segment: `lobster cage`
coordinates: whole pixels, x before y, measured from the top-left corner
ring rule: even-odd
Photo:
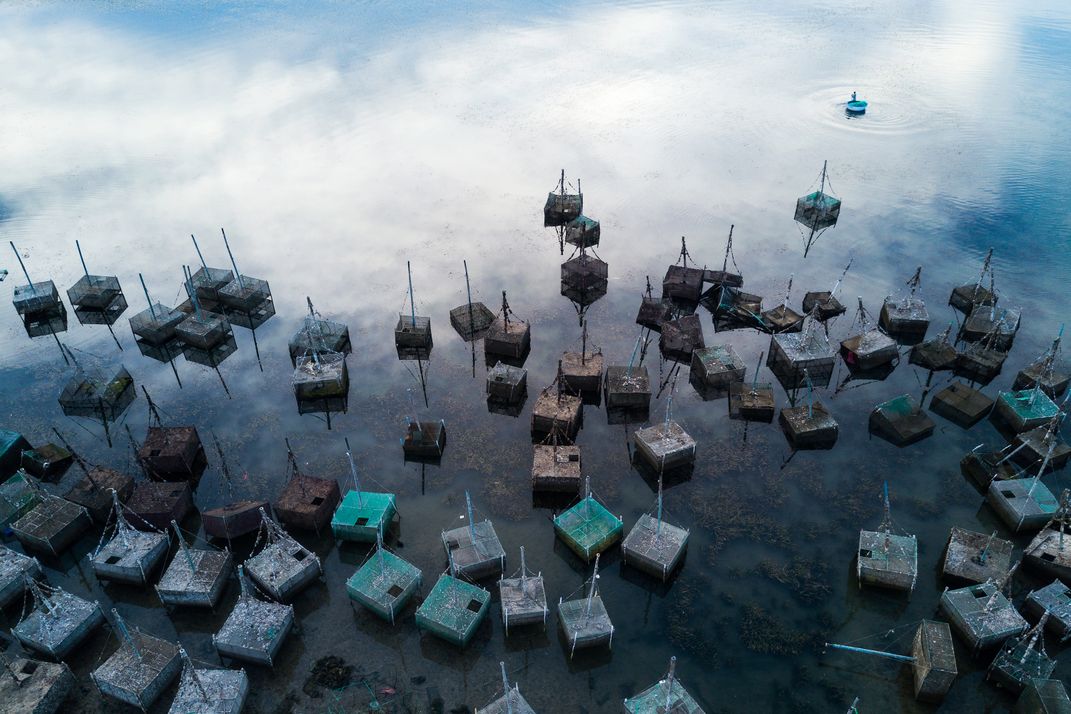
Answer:
[[[598,245],[600,241],[601,230],[599,221],[581,215],[565,224],[565,242],[578,247],[587,248]]]

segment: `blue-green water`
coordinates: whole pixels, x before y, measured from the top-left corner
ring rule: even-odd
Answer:
[[[365,478],[399,494],[401,555],[423,568],[427,590],[445,564],[438,533],[459,523],[467,488],[479,512],[493,520],[515,570],[521,544],[554,602],[578,589],[588,571],[554,539],[550,510],[531,506],[528,418],[536,390],[552,382],[558,354],[580,342],[574,307],[558,293],[560,253],[539,212],[562,167],[583,182],[586,213],[602,221],[601,255],[610,265],[609,293],[588,310],[590,338],[614,364],[628,361],[645,274],[657,284],[685,234],[696,261],[718,264],[730,223],[746,289],[776,302],[794,272],[793,304],[808,290],[829,289],[850,256],[855,257],[841,296],[861,296],[872,312],[920,266],[935,331],[954,317],[945,303],[951,286],[972,280],[989,245],[1004,302],[1024,308],[1023,327],[991,397],[1046,345],[1067,315],[1071,254],[1068,175],[1071,13],[1059,3],[642,3],[482,4],[30,5],[1,8],[0,229],[17,244],[35,280],[51,277],[63,291],[81,275],[73,240],[80,239],[92,272],[119,275],[132,307],[116,327],[121,353],[104,327],[72,325],[58,337],[88,365],[124,364],[171,420],[218,434],[247,495],[273,499],[284,480],[288,437],[307,472],[346,479],[343,436],[349,437]],[[905,362],[885,381],[820,391],[842,428],[836,449],[793,456],[777,427],[729,421],[724,401],[704,402],[686,385],[674,401],[675,416],[700,443],[694,476],[665,492],[669,519],[693,530],[686,563],[670,585],[657,586],[607,557],[600,587],[617,629],[612,654],[568,658],[554,629],[504,637],[497,608],[465,652],[416,633],[411,607],[395,628],[349,608],[343,585],[366,552],[312,537],[328,576],[295,602],[302,625],[272,672],[252,668],[251,711],[366,711],[369,699],[362,677],[388,706],[423,712],[437,691],[448,710],[491,700],[502,660],[536,711],[609,711],[659,678],[674,653],[681,679],[707,711],[842,711],[859,695],[863,711],[922,711],[911,697],[910,672],[891,663],[821,653],[821,642],[853,640],[933,616],[942,587],[937,571],[951,524],[986,532],[1003,527],[957,468],[964,450],[1002,441],[988,421],[966,431],[939,419],[935,437],[902,451],[866,435],[872,405],[907,391],[919,394],[926,377]],[[144,308],[137,272],[164,303],[178,301],[182,264],[197,263],[187,235],[197,234],[210,264],[225,263],[218,227],[226,226],[243,273],[269,279],[279,313],[256,332],[262,371],[248,330],[236,330],[239,352],[215,372],[179,358],[176,371],[138,354],[124,319]],[[56,398],[69,369],[51,337],[30,340],[12,308],[0,310],[0,424],[44,443],[55,424],[93,463],[133,469],[124,434],[109,450],[98,426],[62,417]],[[532,321],[528,403],[517,419],[486,411],[482,361],[473,379],[470,350],[448,326],[447,310],[464,302],[463,258],[469,262],[476,296],[494,309],[504,288],[517,315]],[[294,407],[286,342],[299,325],[307,295],[354,334],[349,412],[326,423]],[[414,363],[398,362],[389,334],[405,299],[405,260],[413,261],[418,311],[432,317],[435,336],[424,416],[445,417],[450,435],[442,465],[425,469],[403,462],[398,440],[418,382]],[[101,600],[150,633],[181,641],[198,659],[217,662],[210,640],[238,594],[234,584],[215,615],[165,614],[150,593],[100,584],[76,558],[96,545],[95,534],[46,569],[50,581]],[[911,599],[856,587],[853,556],[860,526],[877,526],[883,479],[889,479],[896,523],[919,537],[919,583]],[[579,442],[596,493],[630,526],[654,501],[652,489],[629,464],[629,426],[608,425],[604,408],[587,406]],[[805,260],[792,206],[815,182],[824,159],[844,210]],[[984,681],[986,664],[962,650],[959,679],[943,706],[950,711],[1004,711],[1014,699]],[[311,664],[327,653],[341,656],[362,671],[355,688],[314,699],[301,691]],[[770,338],[750,332],[716,333],[701,308],[707,343],[730,341],[752,368]],[[88,689],[77,706],[96,705],[88,673],[116,642],[98,634],[70,663]],[[210,467],[196,494],[199,508],[220,505],[220,463],[210,449]],[[10,253],[2,253],[2,298],[24,280]],[[847,119],[842,106],[852,90],[871,103],[864,118]],[[149,411],[139,397],[125,421],[141,437]],[[1013,586],[1018,600],[1040,581],[1024,573]],[[1045,480],[1055,493],[1068,483],[1066,471]],[[847,333],[851,312],[831,327],[838,340]],[[652,348],[647,359],[652,374],[667,374]],[[56,492],[82,476],[72,469]]]

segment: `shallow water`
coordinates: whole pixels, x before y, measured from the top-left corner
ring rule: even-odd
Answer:
[[[5,66],[0,224],[36,280],[52,278],[62,291],[81,275],[73,240],[80,239],[91,272],[119,275],[131,307],[115,328],[122,352],[104,327],[71,325],[58,336],[86,367],[124,364],[172,422],[218,435],[243,495],[273,499],[285,479],[287,437],[308,473],[346,479],[343,437],[349,437],[365,482],[397,493],[402,517],[397,552],[423,569],[426,593],[445,564],[438,533],[459,523],[468,489],[479,514],[493,520],[514,571],[522,544],[553,601],[578,589],[589,571],[555,539],[548,510],[530,502],[528,417],[536,391],[552,381],[559,353],[580,343],[576,310],[558,291],[560,253],[539,212],[562,167],[583,182],[586,214],[601,220],[610,292],[587,310],[590,338],[614,365],[627,362],[637,331],[633,321],[646,274],[657,285],[685,234],[696,261],[717,264],[731,223],[746,288],[775,304],[794,272],[793,305],[809,290],[828,289],[852,255],[843,301],[860,296],[874,315],[920,264],[934,332],[954,318],[946,299],[951,286],[972,280],[989,245],[1006,303],[1024,307],[1023,326],[992,396],[1044,348],[1068,313],[1068,115],[1071,15],[1060,3],[776,3],[581,3],[540,7],[502,2],[454,7],[393,3],[228,6],[44,5],[0,9],[0,66]],[[873,405],[906,391],[919,395],[926,377],[904,361],[885,382],[852,383],[819,391],[842,428],[834,451],[791,453],[777,427],[729,421],[724,400],[704,402],[682,379],[673,414],[699,442],[695,473],[666,491],[667,519],[692,531],[686,563],[669,585],[659,586],[606,557],[600,587],[616,629],[612,653],[568,658],[554,629],[503,636],[498,605],[464,653],[415,631],[412,606],[394,629],[350,608],[343,585],[366,551],[311,537],[327,576],[295,602],[302,626],[272,672],[252,668],[251,711],[272,712],[292,692],[294,711],[365,711],[370,685],[380,699],[421,711],[438,692],[448,710],[493,699],[502,660],[536,711],[610,711],[660,677],[673,653],[683,682],[707,711],[842,711],[859,695],[863,711],[916,711],[907,667],[821,651],[825,640],[887,646],[880,633],[933,616],[943,583],[936,576],[950,525],[1003,530],[957,467],[961,453],[979,443],[1003,443],[988,421],[964,431],[939,418],[935,437],[902,450],[866,435],[866,417]],[[198,262],[187,234],[196,233],[210,265],[225,264],[219,226],[226,227],[242,273],[269,279],[278,313],[255,333],[236,328],[239,350],[215,371],[178,359],[174,369],[138,354],[125,320],[145,307],[136,275],[166,304],[180,296],[180,265]],[[0,424],[45,443],[54,424],[89,461],[132,469],[125,433],[109,449],[97,424],[62,417],[55,397],[70,371],[51,337],[28,339],[13,309],[0,309]],[[496,309],[504,288],[517,315],[532,321],[528,402],[518,418],[487,412],[483,367],[448,325],[448,309],[465,302],[462,260],[467,258],[476,298]],[[286,342],[300,324],[307,294],[326,316],[349,323],[353,340],[349,411],[327,423],[294,407]],[[210,640],[238,594],[234,583],[215,615],[166,614],[147,592],[98,584],[79,557],[97,545],[95,535],[46,568],[50,581],[99,599],[151,634],[180,639],[195,658],[217,662]],[[594,490],[630,527],[654,502],[653,487],[630,466],[629,426],[608,425],[604,407],[587,406],[579,441]],[[888,479],[896,524],[919,537],[919,583],[911,598],[856,588],[853,559],[859,528],[880,522],[880,483]],[[405,260],[412,260],[418,312],[431,316],[435,337],[424,408],[416,364],[398,361],[389,333],[406,302]],[[816,182],[824,159],[844,210],[805,260],[792,206]],[[960,678],[945,702],[948,711],[1001,711],[1014,699],[983,681],[986,663],[959,651]],[[450,438],[441,466],[405,464],[398,443],[407,416],[446,418]],[[362,672],[347,692],[310,699],[301,687],[313,663],[327,653],[341,656]],[[750,332],[716,333],[702,308],[706,342],[729,341],[753,367],[769,338]],[[220,461],[209,444],[210,467],[196,493],[199,508],[220,505]],[[116,643],[99,634],[71,662],[82,679]],[[842,105],[853,89],[871,103],[865,118],[847,118]],[[149,415],[140,396],[124,421],[140,439]],[[3,294],[24,280],[6,251]],[[646,362],[654,377],[669,374],[652,347]],[[1014,586],[1019,599],[1038,581],[1025,574]],[[848,332],[852,310],[832,327],[838,340]],[[1066,471],[1045,480],[1054,492],[1068,484]],[[652,403],[652,420],[663,414],[665,394]],[[72,468],[56,492],[82,476]]]

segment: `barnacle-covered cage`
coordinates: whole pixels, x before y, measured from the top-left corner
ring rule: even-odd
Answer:
[[[117,420],[134,400],[136,396],[134,381],[129,372],[121,366],[109,375],[96,370],[85,372],[80,371],[67,382],[59,397],[59,403],[64,415],[105,420],[113,422]]]

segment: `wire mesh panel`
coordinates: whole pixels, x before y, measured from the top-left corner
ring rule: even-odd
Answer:
[[[234,274],[231,270],[201,266],[192,276],[191,281],[199,299],[219,302],[219,291],[227,285],[234,281]]]
[[[232,331],[229,321],[222,315],[204,311],[190,315],[176,327],[176,335],[188,346],[202,350],[211,350],[221,343],[232,337]]]
[[[1043,643],[1039,646],[1035,637],[1032,633],[1015,640],[1009,641],[991,664],[988,676],[1004,687],[1014,691],[1021,691],[1028,681],[1035,679],[1047,680],[1056,669],[1056,662],[1045,653]]]
[[[466,646],[487,614],[491,595],[487,590],[445,574],[443,574],[416,612],[416,623],[418,628],[461,647]]]
[[[509,404],[513,404],[523,400],[527,387],[527,370],[521,367],[510,366],[500,361],[488,372],[486,384],[487,395],[491,398]]]
[[[80,373],[69,380],[60,395],[59,402],[64,415],[101,419],[116,421],[134,400],[136,396],[134,381],[129,372],[123,367],[119,367],[109,378],[99,374]]]
[[[349,597],[384,619],[394,623],[399,612],[403,609],[422,583],[422,575],[420,569],[382,547],[372,553],[362,566],[347,580],[346,587]]]
[[[495,318],[494,313],[481,302],[473,302],[453,308],[449,313],[451,324],[462,339],[468,342],[482,337],[490,327]]]
[[[588,496],[572,507],[554,518],[554,528],[556,533],[570,549],[585,561],[589,561],[597,555],[610,547],[622,537],[623,523],[592,496]]]
[[[540,575],[526,574],[522,577],[504,578],[499,581],[500,599],[504,625],[508,634],[510,627],[530,624],[545,623],[549,612],[543,579]]]
[[[1026,683],[1023,691],[1016,703],[1014,711],[1018,714],[1064,714],[1071,711],[1071,700],[1062,681],[1058,679],[1031,679]]]

